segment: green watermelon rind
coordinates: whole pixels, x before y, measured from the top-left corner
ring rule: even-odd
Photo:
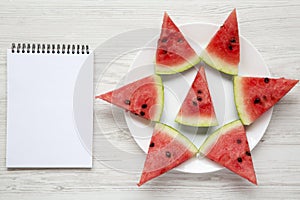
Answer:
[[[185,125],[189,126],[202,127],[206,127],[217,126],[218,124],[218,122],[216,118],[204,118],[202,116],[200,121],[199,118],[192,118],[192,116],[189,120],[188,117],[184,116],[185,120],[184,121],[182,115],[178,114],[175,119],[175,122]]]
[[[230,75],[238,75],[238,66],[236,66],[226,62],[220,58],[215,55],[214,55],[210,53],[205,50],[203,50],[200,56],[200,59],[205,62],[205,63],[213,68],[217,69],[217,70]]]
[[[236,120],[231,122],[227,124],[226,124],[218,129],[214,132],[208,137],[206,139],[199,149],[199,153],[200,153],[205,156],[206,155],[208,154],[213,146],[217,141],[220,136],[227,133],[228,131],[240,126],[243,126],[242,122],[240,120]]]
[[[198,64],[201,60],[197,55],[196,55],[192,57],[187,59],[187,61],[182,64],[178,65],[168,66],[160,65],[155,62],[155,73],[161,75],[175,74],[178,73],[182,72],[191,68]]]
[[[241,78],[242,77],[236,76],[233,77],[234,96],[234,100],[237,112],[239,117],[241,121],[244,125],[248,125],[252,123],[252,121],[248,115],[247,114],[245,106],[243,102],[243,97],[244,95],[242,91],[243,91],[241,87],[242,87],[241,80],[240,82]]]
[[[155,131],[162,130],[163,132],[168,134],[168,136],[169,136],[180,142],[182,144],[187,147],[187,149],[195,155],[198,153],[198,148],[185,136],[179,132],[179,131],[168,125],[158,122],[155,126]]]
[[[159,112],[157,112],[157,116],[154,116],[152,120],[152,121],[157,122],[159,122],[161,118],[163,112],[164,104],[164,86],[162,80],[162,78],[160,76],[156,75],[154,75],[154,79],[157,89],[158,93],[157,97],[161,99],[158,99],[157,102],[160,106],[161,104]]]

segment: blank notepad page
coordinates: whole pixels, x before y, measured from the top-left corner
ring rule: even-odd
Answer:
[[[89,53],[85,51],[65,52],[63,53],[58,51],[57,46],[49,52],[32,52],[32,49],[17,49],[8,49],[7,54],[7,75],[8,79],[7,88],[8,93],[7,106],[7,154],[6,161],[8,168],[92,168],[92,146],[93,124],[93,53]]]

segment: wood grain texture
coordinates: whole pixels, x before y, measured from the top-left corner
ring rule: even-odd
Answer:
[[[221,24],[233,7],[237,7],[241,34],[251,41],[262,55],[273,76],[282,76],[296,79],[300,79],[300,2],[296,0],[281,0],[221,1],[217,0],[161,1],[144,1],[136,0],[132,1],[64,0],[45,1],[23,0],[0,1],[0,101],[1,105],[0,122],[0,199],[148,199],[152,198],[165,199],[300,199],[300,142],[300,88],[299,84],[275,106],[271,122],[264,137],[254,151],[253,156],[259,185],[255,187],[227,170],[204,174],[189,174],[172,171],[156,179],[140,188],[136,186],[142,167],[144,155],[135,143],[130,135],[122,117],[116,118],[118,110],[109,108],[103,104],[95,104],[95,115],[105,116],[99,121],[95,121],[95,126],[100,123],[105,134],[96,129],[94,134],[94,166],[92,170],[72,169],[64,170],[60,169],[26,170],[7,170],[5,166],[6,120],[6,50],[12,42],[78,43],[89,44],[93,49],[113,36],[133,29],[150,28],[160,28],[163,11],[167,10],[178,24],[197,22],[207,22]],[[136,51],[119,57],[107,73],[110,78],[102,79],[103,87],[114,87],[134,58]],[[126,162],[120,160],[120,153],[128,155]],[[107,144],[114,146],[113,151],[102,147]],[[107,50],[108,58],[111,51]]]

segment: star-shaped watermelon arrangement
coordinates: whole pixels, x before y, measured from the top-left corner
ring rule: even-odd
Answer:
[[[96,96],[97,99],[101,99],[146,119],[156,122],[141,177],[138,186],[170,170],[188,160],[200,154],[223,166],[254,184],[258,184],[248,143],[245,126],[250,125],[264,113],[272,107],[296,85],[299,81],[283,78],[261,77],[246,77],[238,76],[238,68],[240,60],[240,42],[236,9],[234,9],[219,29],[212,37],[208,44],[201,54],[197,55],[180,30],[171,19],[167,13],[164,14],[160,37],[158,40],[155,58],[155,75],[142,78],[110,92]],[[211,67],[222,72],[233,76],[233,85],[235,104],[240,119],[224,125],[209,136],[199,149],[187,138],[178,131],[168,125],[160,123],[160,118],[163,110],[164,100],[164,92],[162,78],[158,75],[165,74],[169,75],[182,72],[191,68],[198,64],[201,60]],[[206,127],[218,125],[213,104],[210,93],[204,67],[200,67],[180,108],[175,120],[178,123],[190,126],[201,127]]]

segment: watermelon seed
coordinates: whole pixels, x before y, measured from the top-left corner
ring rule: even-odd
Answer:
[[[150,147],[154,147],[155,145],[152,141],[149,146]]]
[[[248,151],[247,151],[244,153],[248,156],[251,156],[251,153]]]
[[[267,83],[269,83],[269,78],[264,78],[264,82]]]
[[[147,104],[142,104],[142,106],[140,106],[144,109],[147,108]]]
[[[235,37],[234,39],[233,37],[230,41],[231,43],[235,43],[236,41]]]
[[[169,159],[171,157],[171,153],[168,151],[166,151],[166,155]]]
[[[192,102],[194,106],[197,106],[197,102],[194,101]]]
[[[255,98],[254,103],[255,104],[261,103],[260,102],[260,98]]]
[[[167,38],[164,38],[160,41],[164,43],[167,42]]]
[[[142,116],[146,115],[145,114],[145,112],[141,111],[140,114]]]
[[[125,100],[124,103],[128,105],[130,105],[131,101],[130,103],[130,100]]]
[[[162,50],[163,55],[164,54],[167,54],[167,50]]]
[[[266,100],[267,100],[267,98],[264,94],[263,99]]]
[[[176,41],[180,43],[184,41],[180,38]]]
[[[231,44],[229,45],[228,46],[229,50],[233,50],[233,48]]]
[[[201,97],[197,97],[198,102],[199,101],[202,101],[202,98]]]
[[[242,158],[240,157],[239,156],[237,160],[240,164],[242,162]]]
[[[239,139],[237,139],[237,143],[240,144],[241,144],[242,141]]]
[[[197,93],[200,94],[203,92],[200,90],[198,90]]]

